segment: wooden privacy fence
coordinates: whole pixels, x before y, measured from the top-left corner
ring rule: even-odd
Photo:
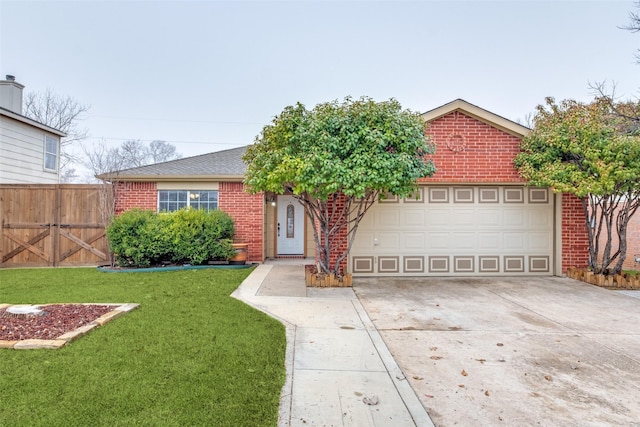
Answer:
[[[46,184],[0,184],[0,267],[87,266],[108,264],[110,257],[105,232],[104,200],[107,187],[101,185],[67,184],[50,185]]]

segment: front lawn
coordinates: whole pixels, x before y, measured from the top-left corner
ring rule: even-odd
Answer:
[[[277,424],[279,397],[285,378],[284,358],[286,341],[284,327],[278,322],[229,296],[253,269],[226,270],[214,269],[151,273],[104,273],[84,268],[0,270],[0,303],[21,304],[66,303],[139,303],[140,307],[58,350],[24,350],[0,349],[0,425],[31,426],[273,426]]]

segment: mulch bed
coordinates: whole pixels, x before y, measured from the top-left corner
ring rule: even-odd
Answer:
[[[39,315],[14,315],[6,312],[6,308],[0,309],[0,340],[15,341],[30,339],[37,339],[50,340],[90,323],[98,318],[114,309],[113,305],[73,304],[51,304],[38,306],[44,312]]]

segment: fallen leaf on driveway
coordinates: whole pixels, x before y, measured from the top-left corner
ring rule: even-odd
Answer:
[[[475,359],[475,360],[480,362],[482,364],[487,360],[482,358],[480,359]]]
[[[488,390],[487,391],[486,390],[484,394],[486,395],[484,396],[489,396],[490,394]]]
[[[414,378],[412,379],[417,380],[423,380],[424,378],[420,376],[416,376],[418,375],[412,377]]]
[[[495,345],[500,346],[504,346],[504,344],[502,343],[498,343]]]
[[[379,400],[377,396],[372,396],[370,397],[366,396],[363,398],[363,402],[368,405],[373,406],[378,404],[379,402]]]
[[[438,356],[431,356],[430,359],[437,360],[439,360],[443,358],[444,357]]]
[[[461,375],[463,376],[467,376],[468,374],[464,369],[461,371]]]
[[[553,380],[551,376],[550,375],[546,375],[544,376],[545,380],[550,381],[552,381]]]

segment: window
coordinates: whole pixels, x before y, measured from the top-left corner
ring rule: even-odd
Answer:
[[[214,210],[218,209],[218,191],[178,190],[162,190],[158,192],[158,212],[172,212],[187,207],[191,207],[195,209]]]
[[[58,165],[59,141],[57,138],[45,135],[44,160],[44,169],[51,171],[58,171]]]

